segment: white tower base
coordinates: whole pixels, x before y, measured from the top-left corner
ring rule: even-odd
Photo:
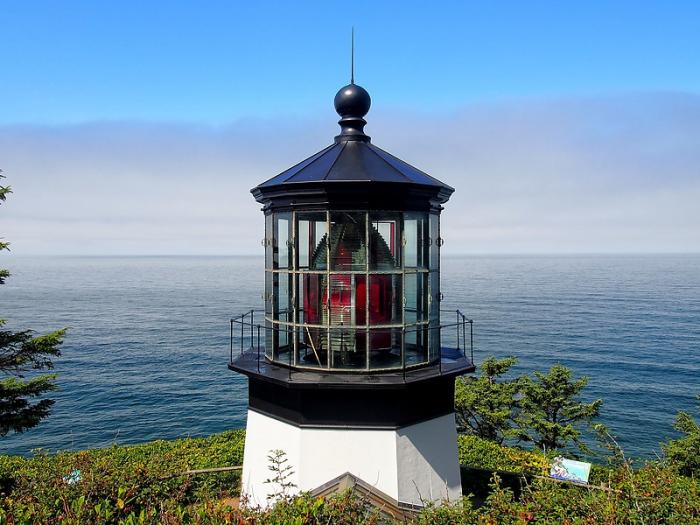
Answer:
[[[273,477],[268,457],[273,450],[282,450],[292,470],[287,480],[296,486],[290,493],[313,490],[333,479],[348,472],[401,503],[420,507],[431,501],[444,500],[455,501],[462,497],[454,413],[393,430],[338,428],[309,428],[292,425],[249,409],[248,415],[241,491],[247,505],[265,507],[274,502],[274,496],[280,493],[279,485],[264,482]]]

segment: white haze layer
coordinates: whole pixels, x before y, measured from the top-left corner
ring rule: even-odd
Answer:
[[[423,114],[408,110],[370,111],[367,129],[375,144],[456,188],[443,213],[444,253],[700,252],[700,95],[659,93],[540,101],[522,100],[469,106],[449,114]],[[14,254],[260,254],[264,219],[248,190],[328,145],[338,130],[331,114],[307,118],[281,117],[276,120],[241,120],[224,127],[163,123],[105,122],[66,126],[0,126],[0,164],[14,192],[0,208],[0,236],[11,241]]]

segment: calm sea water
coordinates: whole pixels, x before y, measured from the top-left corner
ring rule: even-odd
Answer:
[[[263,259],[255,257],[20,258],[3,256],[3,267],[9,267],[14,275],[0,290],[0,317],[9,318],[9,327],[43,331],[70,326],[61,358],[56,362],[60,386],[53,415],[34,430],[0,439],[0,452],[27,454],[34,448],[77,449],[176,437],[204,435],[245,425],[246,379],[228,370],[228,319],[235,314],[261,304]],[[444,308],[460,308],[475,320],[475,357],[515,355],[519,358],[518,371],[544,370],[558,361],[591,378],[587,396],[604,398],[603,420],[615,431],[629,455],[653,457],[660,441],[675,435],[671,425],[677,409],[695,410],[694,396],[700,392],[700,256],[492,256],[443,258]]]

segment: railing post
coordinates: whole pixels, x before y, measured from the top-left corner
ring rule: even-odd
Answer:
[[[233,319],[230,319],[230,362],[234,361],[233,360],[233,323],[234,323]]]
[[[457,317],[457,323],[456,327],[457,335],[457,349],[459,352],[460,346],[460,311],[458,310],[456,311]],[[466,340],[464,343],[466,347]]]
[[[258,323],[257,328],[257,368],[258,374],[260,371],[260,326]]]
[[[405,341],[406,329],[404,325],[402,328],[401,352],[402,370],[403,374],[403,378],[404,384],[406,381],[406,369],[405,350],[405,346],[406,342]]]
[[[441,347],[439,347],[438,350],[439,368],[439,372],[441,376],[442,374],[442,354]],[[440,330],[440,326],[436,329]],[[458,341],[458,348],[459,346],[459,339]]]
[[[250,346],[251,350],[253,346],[253,340],[254,320],[254,311],[255,310],[251,309],[250,329]]]
[[[287,337],[286,337],[288,349],[288,378],[291,383],[292,367],[291,369],[292,359],[292,350],[289,349],[290,345],[289,346],[290,338],[290,330],[288,326],[285,326],[285,329]],[[292,347],[293,349],[293,344]]]
[[[470,330],[470,353],[471,363],[474,364],[473,343],[473,320],[471,319],[469,320]]]
[[[242,356],[243,352],[243,346],[244,332],[245,316],[246,318],[245,314],[241,319],[241,326],[240,345],[240,353]]]

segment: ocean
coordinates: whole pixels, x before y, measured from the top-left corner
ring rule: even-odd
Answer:
[[[0,266],[11,269],[12,276],[0,290],[0,314],[12,329],[33,328],[37,333],[69,326],[61,357],[56,360],[59,387],[52,415],[33,430],[0,438],[0,453],[30,454],[33,449],[72,450],[169,438],[205,435],[246,425],[247,379],[228,370],[229,317],[262,304],[262,257],[31,257],[3,256]],[[700,393],[700,255],[575,255],[567,256],[466,256],[442,257],[443,309],[460,309],[473,319],[476,363],[488,355],[518,357],[515,373],[545,370],[559,362],[590,378],[584,397],[604,399],[601,421],[609,426],[629,456],[652,459],[660,450],[659,443],[677,435],[671,427],[677,410],[697,412],[695,396]]]

